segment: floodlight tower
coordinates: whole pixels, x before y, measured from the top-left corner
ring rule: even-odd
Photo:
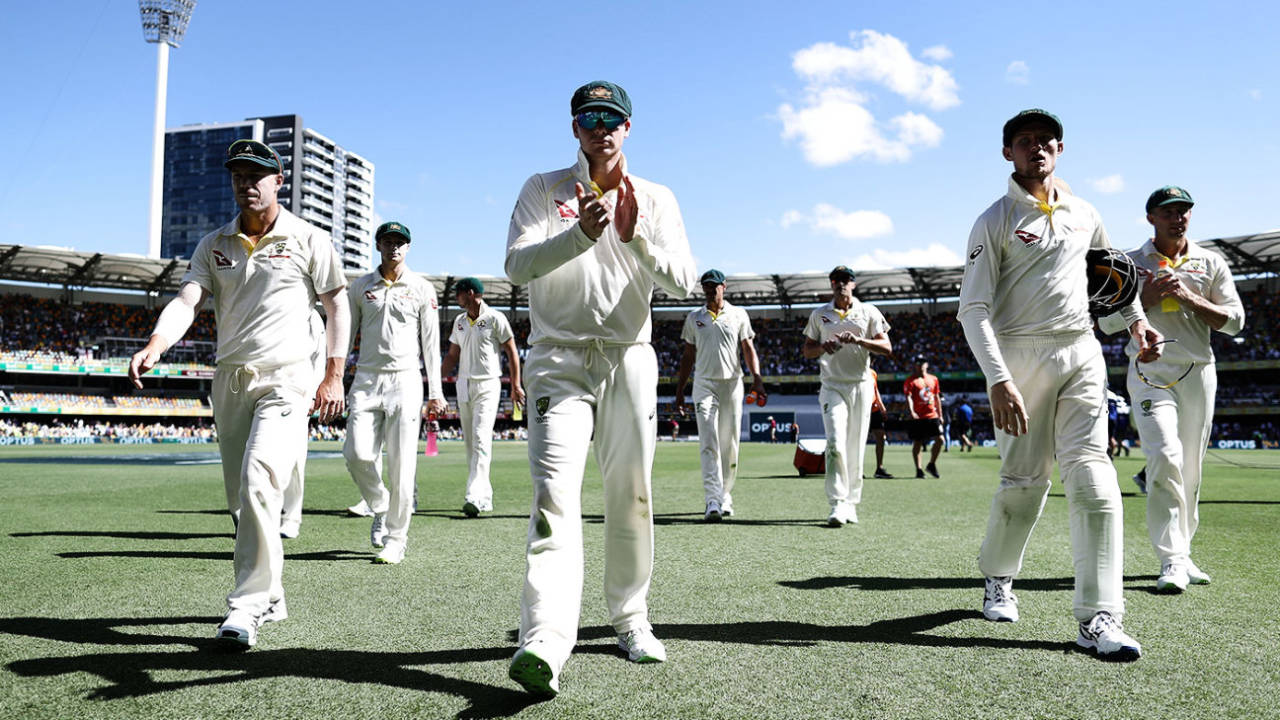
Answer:
[[[149,213],[148,257],[160,258],[161,240],[164,140],[167,86],[168,52],[170,46],[178,47],[186,31],[196,0],[139,0],[139,7],[145,41],[158,45],[158,61],[154,123],[152,172]]]

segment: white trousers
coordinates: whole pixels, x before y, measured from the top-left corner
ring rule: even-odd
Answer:
[[[305,469],[309,444],[309,427],[308,432],[304,433],[300,439],[299,451],[300,455],[295,479],[285,489],[283,496],[282,521],[292,521],[297,527],[302,520],[305,479]],[[315,346],[311,359],[314,374],[311,380],[309,393],[313,394],[324,379],[326,361],[325,330],[323,321],[317,312],[313,312],[311,318],[311,330]]]
[[[650,485],[656,438],[657,361],[650,344],[578,347],[534,345],[526,362],[526,379],[531,410],[529,414],[529,455],[534,494],[528,532],[526,578],[521,600],[520,645],[541,641],[559,659],[567,658],[577,639],[584,569],[581,499],[584,466],[594,430],[595,455],[602,476],[604,499],[604,591],[611,623],[618,633],[649,627],[647,597],[653,565],[653,530]]]
[[[1107,453],[1106,366],[1098,343],[1091,333],[1058,340],[1048,337],[1021,339],[999,338],[999,346],[1023,400],[1029,417],[1027,433],[1017,437],[995,431],[1002,459],[1000,485],[994,497],[978,565],[984,576],[1015,576],[1020,571],[1027,543],[1049,495],[1052,464],[1056,454],[1067,500],[1075,582],[1073,612],[1078,621],[1088,621],[1097,611],[1108,611],[1119,619],[1123,614],[1123,535],[1121,498],[1115,471]]]
[[[299,449],[305,441],[313,389],[311,362],[306,361],[263,371],[249,366],[219,365],[215,372],[212,397],[228,507],[238,518],[234,555],[235,585],[227,600],[229,608],[246,610],[259,615],[282,597],[283,546],[279,534],[284,492],[301,474]]]
[[[741,419],[743,412],[743,386],[741,378],[721,379],[702,379],[695,376],[693,388],[693,399],[700,444],[700,455],[705,503],[715,501],[723,508],[732,506],[732,490],[735,482],[739,452]]]
[[[1198,527],[1198,498],[1202,474],[1202,465],[1211,430],[1217,383],[1215,366],[1197,364],[1187,376],[1170,389],[1155,389],[1142,382],[1130,366],[1128,385],[1132,406],[1132,419],[1137,428],[1146,460],[1147,488],[1147,522],[1150,539],[1161,563],[1189,560],[1190,544]],[[1144,368],[1151,380],[1161,384],[1175,379],[1176,375],[1167,379]]]
[[[465,380],[458,383],[458,406],[468,463],[468,477],[463,501],[475,504],[479,510],[491,510],[493,497],[490,473],[493,429],[501,393],[501,381],[497,378],[479,381]]]
[[[387,538],[405,543],[412,513],[417,463],[416,452],[419,435],[423,395],[422,375],[417,369],[387,372],[358,370],[348,396],[349,411],[343,452],[347,467],[364,500],[375,513],[386,513]],[[382,483],[381,463],[385,446],[389,490]]]
[[[860,382],[851,384],[823,382],[819,392],[826,443],[825,467],[826,489],[831,511],[846,505],[856,507],[860,502],[863,483],[862,477],[871,406],[874,400],[874,383],[869,375]]]

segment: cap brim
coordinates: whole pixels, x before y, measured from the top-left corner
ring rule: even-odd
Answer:
[[[616,103],[605,101],[593,100],[580,105],[577,109],[577,113],[595,109],[600,109],[609,110],[620,114],[629,119],[629,114]]]
[[[379,234],[375,237],[375,241],[380,240],[385,237],[392,236],[396,236],[402,238],[408,242],[412,242],[411,237],[399,231],[391,230]]]
[[[224,167],[230,169],[236,163],[246,162],[262,166],[280,173],[281,169],[276,163],[256,156],[238,156],[224,161]]]

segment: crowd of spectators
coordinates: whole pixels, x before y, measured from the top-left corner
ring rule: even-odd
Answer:
[[[82,418],[64,420],[56,419],[39,422],[32,421],[12,422],[0,417],[0,437],[27,438],[94,438],[119,439],[145,438],[156,439],[198,439],[212,441],[217,439],[216,429],[212,424],[138,423],[128,423],[101,421],[86,421]]]

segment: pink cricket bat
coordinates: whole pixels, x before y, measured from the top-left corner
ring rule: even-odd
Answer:
[[[424,456],[433,457],[438,455],[437,434],[438,425],[433,414],[428,417],[428,426],[427,439],[424,451]]]

